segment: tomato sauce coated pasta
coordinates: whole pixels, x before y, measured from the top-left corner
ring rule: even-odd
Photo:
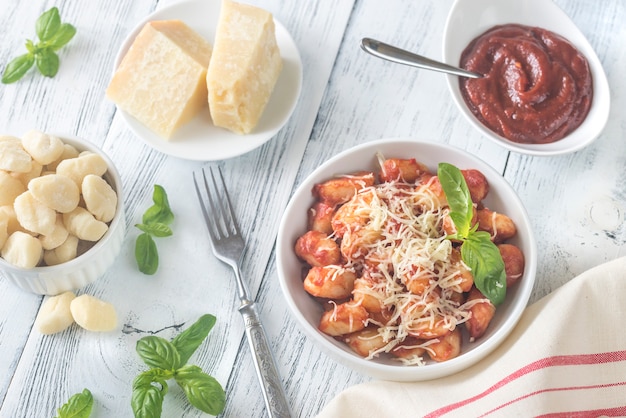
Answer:
[[[380,170],[376,172],[359,172],[336,177],[315,185],[312,192],[316,200],[308,212],[308,230],[296,240],[294,251],[304,263],[303,288],[326,308],[318,326],[319,330],[345,343],[358,354],[368,359],[384,356],[395,358],[407,365],[424,365],[428,360],[442,362],[461,354],[462,333],[466,333],[470,342],[482,337],[487,330],[497,308],[475,287],[471,270],[462,259],[458,243],[448,238],[454,228],[445,194],[435,173],[430,172],[426,165],[413,159],[389,159],[379,156]],[[505,241],[516,235],[515,223],[504,214],[490,210],[482,202],[489,192],[489,183],[479,170],[461,170],[471,195],[475,214],[472,221],[480,230],[488,232],[502,254],[507,276],[507,286],[513,285],[523,274],[524,259],[521,249]]]

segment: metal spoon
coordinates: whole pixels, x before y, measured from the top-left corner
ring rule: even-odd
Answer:
[[[370,38],[363,38],[361,42],[361,46],[363,50],[379,58],[398,63],[425,69],[437,71],[470,78],[482,78],[483,75],[472,72],[424,57],[396,47]]]

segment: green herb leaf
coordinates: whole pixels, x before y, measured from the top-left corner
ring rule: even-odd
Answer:
[[[144,232],[152,235],[156,237],[165,237],[170,236],[174,233],[169,226],[165,224],[161,223],[152,223],[147,225],[143,224],[136,224],[135,226],[139,229]]]
[[[31,53],[27,53],[16,58],[11,61],[6,67],[2,77],[2,83],[7,84],[15,82],[24,76],[25,73],[33,66],[34,62],[34,57]]]
[[[137,351],[141,358],[152,368],[140,374],[134,379],[131,405],[136,418],[156,418],[161,416],[163,400],[168,391],[167,380],[174,378],[181,387],[190,403],[197,408],[212,415],[218,415],[223,411],[225,404],[225,394],[223,388],[217,380],[202,371],[200,367],[192,365],[184,365],[203,340],[204,340],[215,323],[215,317],[209,314],[205,314],[186,330],[182,332],[170,342],[160,337],[148,336],[139,340],[137,344]]]
[[[175,346],[170,342],[158,336],[147,336],[142,338],[137,342],[136,351],[145,363],[152,368],[157,368],[167,370],[173,370],[180,366],[180,356]]]
[[[162,377],[162,371],[157,369],[152,369],[143,373],[136,377],[133,383],[133,389],[131,401],[131,405],[135,418],[160,418],[162,413],[162,406],[164,398],[168,391],[168,387],[166,382],[167,378]],[[152,383],[156,383],[161,386],[160,388]]]
[[[473,204],[470,193],[464,178],[460,170],[452,164],[446,163],[440,163],[438,166],[438,177],[447,199],[450,210],[450,216],[454,223],[457,231],[456,237],[461,238],[465,238],[470,234],[471,222],[473,215]]]
[[[57,7],[53,7],[45,12],[40,16],[36,22],[36,31],[37,35],[41,41],[46,41],[52,38],[52,37],[58,30],[61,24],[61,21],[58,8]]]
[[[76,33],[76,28],[72,25],[68,23],[63,23],[55,34],[49,40],[45,42],[46,46],[50,48],[55,51],[57,51],[67,44],[74,36]]]
[[[84,389],[81,393],[74,394],[62,407],[58,409],[56,418],[88,418],[91,413],[93,405],[93,397],[91,393],[88,389]]]
[[[45,48],[47,49],[40,50],[35,56],[35,60],[38,68],[42,75],[49,77],[53,77],[57,74],[59,67],[59,58],[57,54],[51,49]]]
[[[148,370],[141,373],[134,379],[133,384],[133,388],[140,386],[149,385],[156,383],[162,387],[160,389],[164,396],[168,392],[167,380],[168,380],[174,377],[174,371],[170,370],[166,370],[158,368],[152,368]]]
[[[154,274],[158,267],[158,253],[156,245],[152,237],[165,237],[170,236],[174,233],[168,225],[174,221],[174,215],[170,207],[166,192],[161,185],[154,185],[153,198],[154,205],[147,209],[142,218],[142,223],[134,225],[143,232],[137,239],[135,249],[135,255],[140,271],[146,274]]]
[[[28,52],[34,55],[35,54],[38,52],[38,47],[34,44],[32,40],[28,39],[27,39],[25,43],[25,46]]]
[[[173,339],[172,343],[176,348],[180,356],[180,362],[179,367],[187,363],[189,359],[199,346],[206,338],[216,322],[215,316],[208,314],[206,314],[201,317],[192,325]]]
[[[156,244],[150,234],[146,233],[142,233],[137,238],[135,248],[135,257],[140,271],[145,274],[152,275],[157,271],[159,260]]]
[[[175,374],[175,380],[183,390],[189,402],[197,408],[211,415],[218,415],[224,410],[225,404],[225,393],[219,382],[211,376],[203,372],[200,367],[193,365],[186,365],[177,370]]]
[[[20,56],[9,62],[3,74],[2,83],[9,84],[18,81],[36,63],[39,70],[44,76],[53,77],[57,74],[59,67],[59,57],[55,52],[70,41],[76,33],[76,29],[72,25],[65,23],[61,23],[59,12],[56,7],[52,7],[51,9],[43,13],[38,19],[36,23],[36,32],[41,42],[36,44],[28,38],[25,45],[28,53]]]
[[[172,223],[174,219],[174,215],[170,208],[167,195],[163,187],[159,185],[154,185],[153,198],[154,205],[145,212],[142,219],[143,224],[147,225],[153,223],[162,223],[168,225]]]
[[[457,233],[447,238],[461,240],[461,258],[470,267],[477,289],[496,306],[504,301],[506,294],[506,273],[501,255],[496,245],[492,242],[489,233],[482,231],[476,231],[477,226],[472,227],[471,223],[473,216],[473,205],[468,187],[461,171],[453,165],[448,163],[440,163],[438,167],[438,176],[450,208],[450,216],[454,223]]]
[[[474,283],[477,289],[485,296],[496,306],[500,305],[504,301],[506,294],[506,275],[504,263],[499,250],[495,244],[491,241],[490,234],[484,231],[478,231],[473,233],[465,240],[461,246],[461,255],[463,260],[470,268],[474,277]]]

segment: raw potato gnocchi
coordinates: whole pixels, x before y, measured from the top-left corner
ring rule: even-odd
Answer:
[[[0,206],[9,205],[13,204],[15,198],[24,192],[26,188],[21,181],[17,178],[4,171],[0,171],[0,190],[2,191],[0,195]]]
[[[0,134],[0,253],[7,262],[23,268],[60,264],[69,261],[88,249],[104,236],[117,211],[118,199],[117,193],[103,177],[108,170],[106,160],[99,154],[89,151],[79,151],[74,146],[64,143],[61,138],[32,129],[20,138]]]
[[[101,177],[91,174],[83,178],[82,187],[83,198],[87,208],[94,216],[98,220],[104,222],[110,222],[114,217],[117,205],[117,195],[110,185]]]
[[[31,171],[32,167],[32,157],[25,151],[19,138],[8,136],[0,136],[0,169],[7,171],[18,173],[26,173]]]
[[[57,247],[53,249],[44,251],[43,257],[45,264],[49,266],[56,265],[69,261],[77,257],[79,240],[76,236],[68,235],[65,241]]]
[[[102,332],[113,331],[117,326],[117,314],[115,308],[110,304],[92,296],[85,294],[77,297],[73,292],[68,291],[61,294],[54,296],[48,298],[42,305],[35,321],[35,325],[39,332],[43,334],[48,335],[60,332],[68,328],[74,323],[89,331]]]
[[[7,225],[7,231],[8,235],[9,235],[16,231],[27,232],[21,225],[18,220],[13,205],[0,206],[0,219],[6,221]]]
[[[55,225],[55,227],[51,233],[46,235],[41,235],[39,238],[42,244],[43,250],[51,250],[56,248],[63,244],[67,240],[69,233],[66,228],[63,222],[63,218],[61,214],[57,214],[57,219]]]
[[[71,301],[70,308],[73,317],[77,324],[86,330],[100,332],[105,332],[114,330],[117,326],[117,315],[113,305],[89,295],[84,294],[77,297]]]
[[[36,267],[42,259],[43,249],[40,241],[36,238],[24,232],[16,231],[8,237],[1,251],[2,257],[8,262],[16,266],[26,269]]]
[[[22,139],[22,147],[29,153],[33,160],[37,161],[40,165],[45,165],[54,161],[62,154],[64,144],[60,138],[35,130],[31,130],[24,135]]]
[[[50,208],[62,213],[67,213],[72,211],[78,206],[80,199],[80,189],[70,178],[59,174],[52,174],[34,178],[28,183],[28,189],[35,198]]]
[[[104,234],[108,228],[107,224],[96,219],[88,210],[81,207],[78,207],[69,213],[63,214],[63,220],[66,227],[70,233],[82,240],[89,241],[98,241]]]
[[[105,161],[100,155],[89,152],[82,153],[77,157],[61,161],[58,165],[56,170],[57,174],[63,175],[73,180],[79,188],[82,185],[83,179],[90,174],[101,176],[107,171],[107,166]]]
[[[35,320],[35,326],[40,333],[47,335],[57,333],[66,329],[72,325],[74,321],[70,308],[71,301],[76,297],[73,292],[69,291],[49,298],[43,303]]]
[[[17,197],[13,204],[18,222],[26,229],[37,234],[47,235],[52,233],[55,227],[56,221],[56,214],[55,210],[49,207],[35,198],[30,191],[26,191]]]

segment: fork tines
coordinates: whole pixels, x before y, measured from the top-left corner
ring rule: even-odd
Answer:
[[[210,235],[213,240],[219,239],[233,235],[240,235],[239,229],[236,220],[230,199],[220,167],[218,166],[216,176],[214,167],[209,167],[210,181],[208,180],[204,167],[202,170],[202,183],[204,186],[204,193],[202,192],[197,180],[195,171],[193,174],[194,182],[203,214],[209,230]],[[219,187],[216,177],[219,177]],[[208,206],[205,202],[208,201]]]

